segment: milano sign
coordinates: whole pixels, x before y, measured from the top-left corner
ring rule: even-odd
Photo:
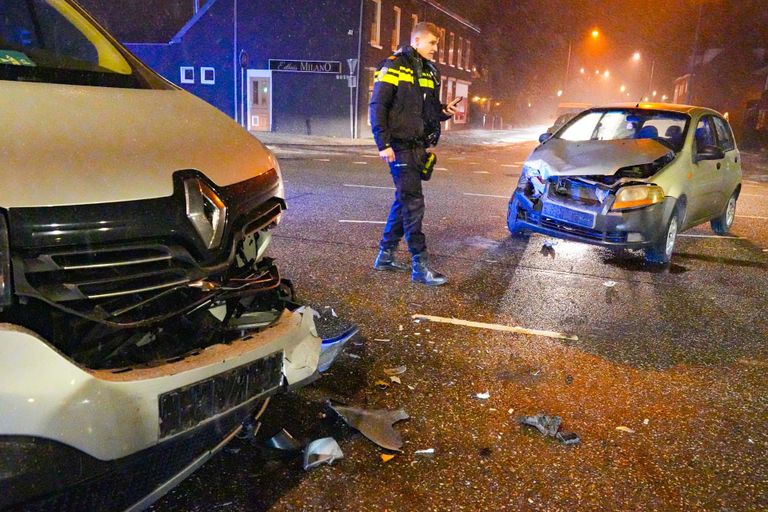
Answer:
[[[292,60],[277,60],[269,59],[269,69],[275,71],[309,73],[317,73],[342,74],[342,65],[340,61],[314,61]]]

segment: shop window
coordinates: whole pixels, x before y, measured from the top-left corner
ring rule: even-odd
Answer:
[[[400,44],[401,26],[401,8],[396,6],[394,8],[394,26],[392,32],[391,46],[391,50],[393,51],[397,50]]]
[[[370,0],[373,4],[373,12],[374,18],[371,27],[371,33],[370,44],[375,47],[381,48],[381,0]]]

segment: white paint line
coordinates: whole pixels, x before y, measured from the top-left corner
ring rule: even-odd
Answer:
[[[490,174],[490,172],[486,171],[473,171],[473,174]]]
[[[443,167],[435,167],[435,170],[442,171],[448,171],[448,169]]]
[[[762,216],[756,216],[740,215],[735,216],[738,218],[754,219],[763,220],[768,220],[768,217]]]
[[[747,239],[744,237],[731,236],[709,235],[687,234],[681,234],[677,236],[683,237],[698,238],[726,239]]]
[[[569,340],[574,341],[578,341],[578,337],[555,332],[529,329],[517,326],[511,326],[462,320],[458,319],[415,314],[411,318],[416,319],[427,320],[433,322],[485,329],[498,331],[532,335],[552,338]]]
[[[350,184],[343,184],[344,187],[365,188],[378,189],[391,190],[395,190],[395,187],[373,186],[366,185]]]
[[[325,162],[329,162],[332,160],[325,158],[316,158],[315,161]]]
[[[366,165],[369,163],[365,161],[356,161],[352,163],[354,164],[361,165]]]
[[[469,165],[480,165],[480,162],[468,162]]]
[[[386,221],[376,221],[356,220],[339,220],[340,223],[364,224],[386,224]]]
[[[501,167],[505,167],[512,168],[521,167],[521,164],[501,164]]]
[[[467,193],[463,193],[463,195],[477,197],[481,197],[498,198],[508,200],[510,199],[510,196],[491,195],[487,194]]]
[[[514,162],[515,165],[521,165],[521,166],[525,164],[525,161],[520,161],[522,162]]]

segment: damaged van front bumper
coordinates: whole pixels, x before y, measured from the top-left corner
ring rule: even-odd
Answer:
[[[131,496],[154,496],[165,492],[157,482],[168,483],[185,476],[224,445],[239,429],[242,422],[269,396],[307,384],[317,378],[321,344],[313,320],[313,311],[307,308],[302,311],[284,310],[270,327],[229,342],[212,345],[194,354],[157,366],[91,370],[73,362],[32,331],[10,324],[0,324],[3,342],[0,352],[0,409],[4,411],[0,419],[0,508],[55,510],[132,510]]]
[[[610,202],[595,202],[591,204],[559,196],[548,189],[541,197],[535,198],[518,189],[511,198],[508,211],[508,225],[559,238],[590,244],[618,248],[639,249],[653,245],[664,235],[666,226],[675,208],[675,198],[667,197],[660,203],[638,209],[619,211],[612,211]]]

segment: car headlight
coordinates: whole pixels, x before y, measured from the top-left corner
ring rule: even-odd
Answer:
[[[523,165],[521,172],[521,175],[518,182],[517,188],[524,189],[531,177],[534,173],[538,176],[539,172],[527,165]]]
[[[633,185],[620,188],[616,194],[614,203],[611,210],[623,210],[644,207],[663,202],[665,196],[662,188],[656,185]]]
[[[12,304],[11,275],[10,252],[8,227],[5,215],[0,211],[0,311],[4,307],[8,306]]]

